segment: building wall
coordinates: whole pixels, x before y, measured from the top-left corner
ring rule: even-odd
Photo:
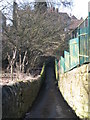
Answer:
[[[83,66],[74,69],[66,73],[59,75],[59,79],[60,78],[58,82],[58,84],[60,91],[62,94],[64,98],[73,110],[76,112],[77,116],[79,116],[81,118],[90,118],[90,62],[89,64],[81,65]]]

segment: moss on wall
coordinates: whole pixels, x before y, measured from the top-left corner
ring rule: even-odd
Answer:
[[[45,72],[44,69],[42,75],[38,78],[36,79],[38,80],[30,80],[30,81],[28,80],[24,82],[24,81],[17,82],[11,85],[4,85],[2,88],[2,118],[22,118],[25,113],[32,105],[38,94],[42,84],[45,78]]]
[[[80,67],[74,69],[68,72],[67,72],[64,74],[59,75],[59,79],[60,78],[58,82],[58,84],[60,91],[67,102],[72,108],[80,118],[85,118],[89,119],[90,117],[90,64],[87,64],[83,65]]]

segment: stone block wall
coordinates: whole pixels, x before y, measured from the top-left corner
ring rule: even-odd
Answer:
[[[14,118],[22,118],[30,107],[31,107],[38,94],[38,93],[45,78],[44,79],[45,75],[44,70],[42,74],[41,76],[42,77],[40,77],[35,80],[30,80],[17,82],[14,84],[10,85],[6,85],[2,86],[2,118],[9,118],[7,119]]]
[[[76,112],[77,116],[79,116],[81,118],[90,118],[90,63],[88,64],[86,64],[72,70],[63,74],[59,74],[59,79],[58,84],[60,91],[65,99],[72,109]]]

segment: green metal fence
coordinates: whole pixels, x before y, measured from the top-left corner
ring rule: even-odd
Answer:
[[[70,64],[69,62],[70,66],[70,70],[71,69],[75,67],[79,64],[79,39],[77,38],[73,38],[75,39],[71,39],[69,42],[69,46],[70,58]]]
[[[65,72],[65,60],[61,55],[60,62],[60,72],[61,74]]]
[[[80,49],[79,47],[80,51],[79,49],[80,55],[79,53],[80,59],[80,65],[86,62],[88,62],[88,56],[89,58],[88,50],[88,46],[89,48],[88,43],[88,27],[83,27],[85,28],[79,29],[78,37],[79,39],[79,45]]]
[[[65,51],[64,52],[64,57],[61,56],[60,59],[60,66],[59,70],[60,68],[60,73],[63,74],[63,73],[68,71],[79,65],[81,65],[85,63],[90,62],[90,13],[89,11],[88,17],[78,26],[77,31],[75,28],[75,33],[73,30],[73,37],[76,36],[76,38],[71,38],[73,39],[69,40],[69,52]]]
[[[90,11],[88,14],[88,52],[89,58],[88,59],[90,63]]]
[[[65,72],[67,72],[70,68],[70,56],[69,52],[65,51],[64,52],[64,56],[65,68]]]

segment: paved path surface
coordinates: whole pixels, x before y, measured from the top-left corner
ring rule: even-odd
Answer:
[[[39,97],[38,95],[37,99],[31,109],[28,113],[26,113],[24,120],[26,120],[32,118],[68,118],[68,120],[74,120],[75,117],[75,120],[79,120],[75,114],[72,110],[67,104],[64,100],[57,87],[55,83],[55,77],[53,67],[48,65],[46,72],[46,78],[45,83],[39,94]]]

